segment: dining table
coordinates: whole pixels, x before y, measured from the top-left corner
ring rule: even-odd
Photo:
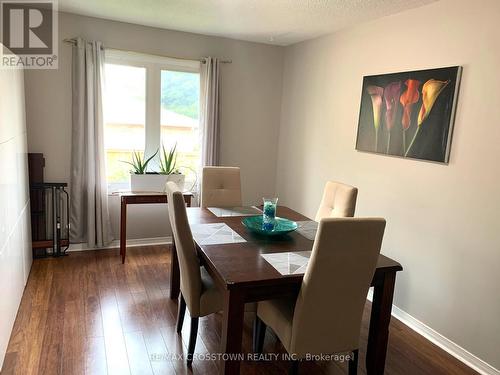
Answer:
[[[187,208],[187,215],[200,261],[223,294],[223,311],[221,341],[221,353],[224,359],[221,369],[222,374],[239,374],[244,320],[245,304],[271,299],[287,297],[297,294],[301,286],[304,273],[282,274],[265,259],[266,254],[310,251],[313,247],[314,238],[295,231],[279,236],[264,236],[252,233],[241,223],[244,217],[237,214],[218,216],[214,209],[195,207]],[[371,284],[374,288],[371,308],[366,357],[366,371],[368,375],[379,375],[384,373],[396,273],[403,269],[400,263],[384,255],[380,254]],[[215,240],[207,241],[207,236],[196,237],[194,230],[202,224],[225,225],[230,228],[234,242],[230,240],[220,244]],[[179,266],[175,246],[172,248],[170,299],[178,299],[180,280]],[[288,207],[278,206],[276,216],[299,222],[314,222],[310,219]]]

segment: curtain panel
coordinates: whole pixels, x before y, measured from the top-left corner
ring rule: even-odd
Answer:
[[[70,181],[71,203],[70,226],[70,241],[77,243],[87,243],[89,247],[104,247],[112,241],[112,233],[109,215],[105,166],[103,110],[104,68],[104,52],[101,43],[96,41],[85,41],[78,37],[73,48],[72,73],[72,149]]]
[[[219,121],[220,93],[220,62],[218,58],[207,57],[201,68],[201,111],[202,143],[202,155],[201,160],[202,166],[217,166],[220,162],[220,125]]]

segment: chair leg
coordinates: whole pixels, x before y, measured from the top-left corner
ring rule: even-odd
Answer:
[[[266,324],[257,316],[256,316],[254,321],[253,330],[253,352],[256,353],[260,354],[263,352],[263,348],[266,330]]]
[[[298,375],[299,365],[299,360],[292,360],[289,370],[289,375]]]
[[[197,317],[193,318],[192,316],[191,321],[190,336],[189,338],[188,349],[187,366],[191,366],[193,358],[194,350],[195,348],[197,335],[199,318]]]
[[[186,308],[186,303],[182,294],[183,293],[179,293],[178,306],[178,313],[176,325],[176,330],[178,334],[182,331],[182,327],[184,319]]]
[[[348,374],[351,375],[357,375],[358,359],[359,355],[359,351],[357,349],[353,351],[353,358],[350,358],[348,364]]]

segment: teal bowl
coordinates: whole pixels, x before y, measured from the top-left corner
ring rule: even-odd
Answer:
[[[249,230],[255,233],[268,236],[272,236],[283,235],[287,233],[291,232],[297,229],[297,222],[293,221],[283,218],[277,217],[275,218],[276,222],[273,230],[263,230],[263,215],[257,216],[252,216],[242,219],[242,224]]]

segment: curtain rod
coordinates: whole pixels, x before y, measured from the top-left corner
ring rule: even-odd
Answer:
[[[134,51],[127,50],[115,48],[107,47],[107,48],[119,51],[126,52],[131,52],[135,53],[146,54],[161,57],[182,60],[196,61],[198,59],[193,59],[178,57],[163,55],[146,52]],[[70,38],[69,38],[62,40],[66,43],[74,45],[76,44],[76,39]],[[219,60],[220,63],[224,63],[231,64],[233,60],[229,59],[223,59]],[[207,58],[203,58],[199,59],[199,61],[204,64],[206,59]]]

